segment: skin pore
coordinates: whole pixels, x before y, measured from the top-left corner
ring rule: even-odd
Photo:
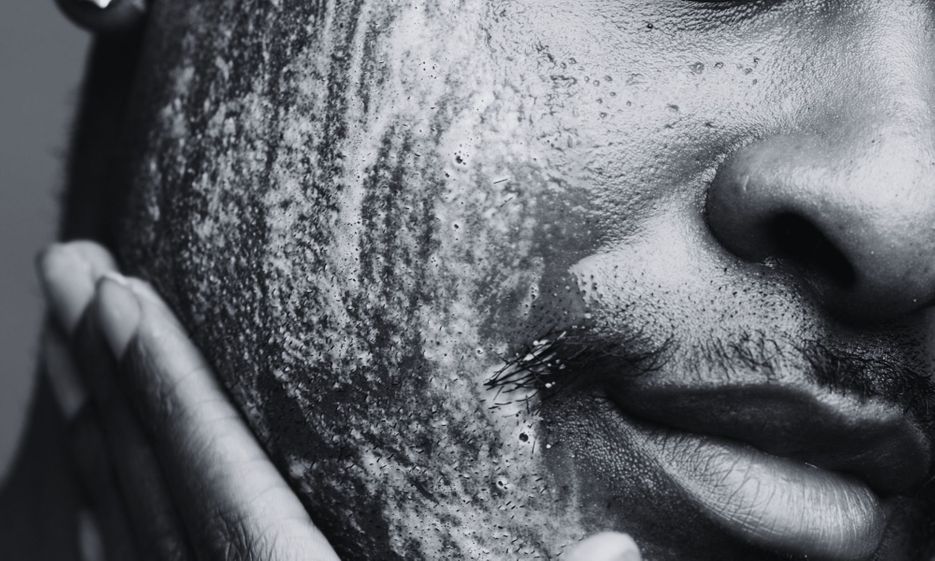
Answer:
[[[932,8],[915,2],[715,2],[600,0],[203,2],[153,2],[133,85],[122,168],[130,195],[117,248],[129,272],[149,278],[177,311],[273,458],[294,485],[316,522],[345,559],[552,559],[587,534],[607,528],[631,533],[649,560],[816,558],[918,559],[926,547],[928,490],[886,500],[886,516],[841,514],[843,542],[816,539],[804,526],[795,541],[732,529],[693,500],[694,466],[665,451],[670,441],[618,411],[649,394],[668,412],[663,388],[770,383],[814,393],[848,410],[905,408],[914,422],[926,428],[927,323],[916,310],[930,299],[925,271],[899,298],[884,293],[889,277],[869,275],[852,287],[800,257],[764,264],[732,219],[735,177],[757,177],[750,190],[795,178],[782,202],[805,216],[845,216],[856,206],[879,219],[900,263],[915,263],[931,239],[909,227],[932,214],[932,194],[917,188],[931,173],[930,61]],[[536,349],[571,332],[586,348],[621,349],[591,364],[598,376],[572,361],[546,385],[487,384]],[[871,259],[874,229],[842,219],[825,231],[862,275]],[[825,512],[795,503],[789,513]],[[660,422],[645,402],[639,416]]]

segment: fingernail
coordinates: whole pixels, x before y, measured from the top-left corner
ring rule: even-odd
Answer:
[[[136,332],[141,316],[139,303],[132,291],[126,278],[116,273],[110,272],[104,274],[98,284],[96,308],[100,325],[109,346],[114,356],[118,359],[123,356],[130,341]]]
[[[55,317],[69,335],[73,332],[79,321],[84,310],[94,293],[94,283],[89,264],[75,251],[67,245],[55,243],[37,256],[36,265],[41,285]]]
[[[603,532],[591,536],[581,542],[565,557],[565,561],[641,561],[641,556],[637,545],[628,535],[616,532]]]

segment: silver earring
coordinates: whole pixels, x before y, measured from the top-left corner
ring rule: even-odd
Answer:
[[[56,0],[59,7],[68,18],[82,27],[96,33],[117,33],[131,30],[138,26],[146,12],[147,6],[147,0]]]

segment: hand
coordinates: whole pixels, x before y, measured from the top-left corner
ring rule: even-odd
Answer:
[[[39,271],[57,328],[51,329],[45,339],[46,364],[66,416],[72,418],[73,452],[79,473],[90,497],[107,559],[282,561],[337,561],[337,555],[311,521],[307,513],[254,438],[217,383],[210,369],[173,315],[147,283],[117,275],[113,259],[101,247],[84,241],[51,247],[39,258]],[[83,387],[91,398],[82,406]]]
[[[146,282],[118,275],[113,258],[101,247],[88,241],[56,245],[39,256],[39,272],[55,324],[47,330],[43,344],[44,365],[65,416],[71,423],[71,447],[78,473],[86,489],[101,539],[101,547],[86,543],[86,561],[96,561],[95,549],[103,549],[107,559],[278,561],[308,560],[337,561],[336,555],[217,384],[211,369],[166,305]],[[628,536],[608,532],[589,537],[563,558],[567,561],[640,561],[639,550]]]

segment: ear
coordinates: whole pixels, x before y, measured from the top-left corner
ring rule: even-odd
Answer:
[[[69,19],[88,30],[97,33],[118,33],[125,32],[135,29],[141,22],[147,10],[147,0],[56,0],[57,4]]]

